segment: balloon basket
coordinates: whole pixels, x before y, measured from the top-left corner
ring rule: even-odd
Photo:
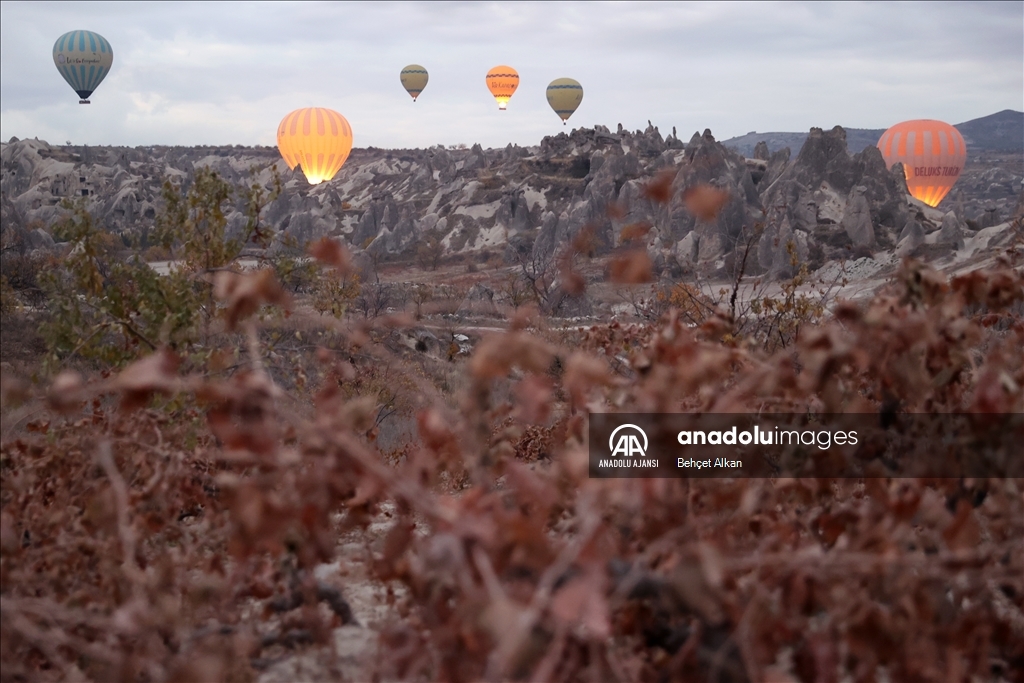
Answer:
[[[79,104],[89,104],[91,103],[90,100],[89,100],[84,99],[79,101]]]

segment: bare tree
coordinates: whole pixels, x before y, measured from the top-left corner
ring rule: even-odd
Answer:
[[[435,231],[431,230],[426,233],[422,242],[417,248],[415,253],[417,262],[422,268],[433,271],[437,269],[444,254],[444,247],[441,236]]]
[[[534,290],[518,269],[512,269],[505,272],[501,278],[496,282],[496,289],[509,303],[514,309],[518,309],[522,305],[534,300]]]
[[[552,254],[543,254],[533,248],[533,244],[528,242],[522,242],[510,246],[518,277],[530,299],[536,303],[543,310],[547,310],[556,283],[555,260]]]
[[[389,307],[393,305],[394,294],[392,285],[380,281],[380,270],[382,255],[374,252],[368,252],[370,260],[369,266],[366,270],[366,277],[355,300],[354,305],[357,310],[362,313],[365,318],[375,318],[386,312]]]

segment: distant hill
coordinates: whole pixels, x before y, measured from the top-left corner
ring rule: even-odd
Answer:
[[[965,139],[969,149],[983,149],[996,151],[1015,152],[1024,153],[1024,113],[1007,109],[991,115],[955,125]]]
[[[762,140],[766,142],[770,151],[775,151],[788,146],[794,155],[799,152],[807,137],[808,132],[770,132],[764,133],[752,132],[745,135],[725,140],[721,144],[749,158],[753,155],[756,144]],[[885,130],[846,128],[848,150],[852,153],[861,152],[865,147],[875,145]]]
[[[1024,153],[1024,112],[1005,110],[994,114],[955,125],[965,139],[969,150],[980,150]],[[798,152],[807,137],[807,133],[785,132],[770,132],[764,133],[752,132],[745,135],[725,140],[721,143],[747,157],[752,156],[756,144],[760,141],[765,141],[771,152],[788,146],[794,154]],[[858,152],[869,146],[876,144],[886,129],[868,129],[846,128],[848,149],[852,153]]]

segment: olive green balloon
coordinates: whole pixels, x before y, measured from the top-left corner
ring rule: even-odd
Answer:
[[[428,72],[423,66],[416,64],[411,64],[402,69],[400,76],[401,82],[403,86],[415,101],[427,84],[428,80]]]
[[[583,97],[583,88],[579,82],[570,78],[557,78],[548,85],[546,93],[548,102],[557,115],[563,120],[563,125],[579,106]]]

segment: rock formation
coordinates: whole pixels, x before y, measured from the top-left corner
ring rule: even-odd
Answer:
[[[277,173],[283,192],[263,209],[260,222],[271,231],[303,242],[329,235],[380,259],[414,259],[426,239],[434,240],[446,255],[492,249],[509,260],[547,266],[586,227],[593,254],[606,254],[620,247],[626,226],[646,226],[645,243],[658,270],[667,265],[727,271],[741,261],[741,251],[751,250],[745,272],[783,277],[805,263],[813,269],[831,260],[920,241],[918,232],[952,249],[1011,215],[1024,194],[1013,159],[1000,166],[966,169],[946,208],[917,220],[909,209],[901,167],[888,170],[873,145],[850,155],[844,129],[812,129],[794,157],[789,148],[773,149],[771,141],[758,140],[749,160],[717,141],[708,129],[683,143],[674,130],[666,137],[651,123],[643,130],[580,128],[543,138],[537,146],[484,149],[479,145],[413,150],[356,149],[334,180],[315,186],[308,185],[299,169],[289,170],[273,147],[99,147],[51,145],[39,140],[14,140],[0,145],[3,237],[31,249],[52,249],[49,228],[63,214],[63,200],[82,201],[102,225],[145,249],[161,206],[164,181],[187,186],[198,168],[208,168],[238,187],[256,182],[271,190]],[[699,221],[686,207],[682,194],[702,184],[724,189],[729,198],[712,221]],[[226,206],[228,231],[239,234],[247,223],[246,206],[240,192]],[[654,201],[644,188],[661,173],[668,174],[668,201]],[[907,235],[905,228],[916,220],[919,227]]]
[[[758,260],[763,268],[780,275],[786,274],[791,263],[790,242],[796,246],[807,243],[809,252],[821,253],[820,260],[847,257],[855,248],[870,249],[894,244],[893,237],[908,221],[905,180],[899,165],[888,171],[877,147],[869,147],[851,156],[847,150],[845,130],[837,126],[828,132],[813,127],[795,160],[769,162],[760,198],[767,208],[764,234],[759,245]]]

